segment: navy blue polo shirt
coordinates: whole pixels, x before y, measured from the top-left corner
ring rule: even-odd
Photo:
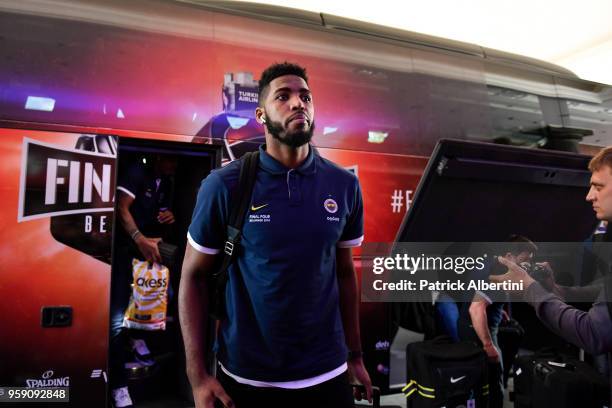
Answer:
[[[226,296],[228,318],[222,322],[217,345],[217,356],[222,365],[234,375],[258,381],[293,381],[313,377],[338,368],[346,361],[347,352],[339,306],[339,296],[336,272],[336,247],[358,247],[363,239],[363,204],[358,180],[354,174],[319,156],[312,147],[304,163],[296,169],[289,169],[266,153],[262,145],[260,149],[260,163],[253,194],[242,232],[242,249],[235,264],[230,268]],[[211,254],[219,253],[224,244],[230,208],[230,194],[234,194],[239,176],[239,161],[234,161],[225,167],[214,171],[202,181],[188,236],[189,242],[196,250]]]
[[[155,175],[152,169],[148,169],[140,164],[136,164],[129,167],[128,171],[121,174],[118,182],[117,189],[132,197],[134,201],[130,207],[130,212],[138,228],[145,236],[152,237],[161,237],[164,231],[165,226],[158,221],[157,217],[160,210],[169,209],[171,201],[172,187],[172,180],[167,176],[161,176]]]

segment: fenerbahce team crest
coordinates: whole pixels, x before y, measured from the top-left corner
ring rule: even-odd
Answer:
[[[323,205],[326,211],[332,214],[336,213],[338,210],[338,206],[336,202],[331,198],[329,198],[324,201]]]
[[[338,206],[335,200],[331,198],[329,198],[324,201],[323,206],[326,211],[331,214],[335,214],[338,210]],[[341,218],[332,216],[327,216],[327,220],[333,222],[339,222]]]

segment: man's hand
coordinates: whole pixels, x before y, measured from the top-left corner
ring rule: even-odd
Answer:
[[[504,257],[497,257],[498,262],[507,267],[509,271],[502,275],[493,275],[489,276],[489,281],[496,283],[501,283],[505,281],[509,281],[512,283],[518,283],[523,282],[523,290],[525,290],[536,281],[522,268],[515,263],[509,260]]]
[[[161,238],[148,238],[141,234],[136,237],[135,242],[139,250],[143,256],[148,262],[152,263],[154,262],[161,263],[161,256],[159,251],[158,244],[161,240]]]
[[[485,345],[483,345],[483,348],[490,362],[500,362],[500,356],[501,356],[500,352],[497,348],[493,343],[489,343]]]
[[[372,385],[371,380],[367,371],[364,366],[362,358],[353,358],[348,361],[348,366],[349,380],[351,384],[358,383],[364,385],[366,392],[365,396],[357,390],[355,390],[354,395],[355,399],[360,400],[365,397],[369,402],[372,402]]]
[[[547,290],[556,294],[562,297],[562,291],[559,286],[556,282],[554,276],[554,272],[548,262],[543,262],[539,263],[536,263],[536,266],[540,267],[543,272],[539,274],[538,282]]]
[[[170,210],[167,210],[163,211],[159,211],[157,218],[158,222],[162,224],[171,224],[175,222],[175,219],[173,214]]]
[[[198,251],[188,243],[186,250],[181,272],[178,299],[178,310],[180,325],[185,351],[186,372],[193,391],[194,399],[198,408],[213,408],[215,399],[219,399],[228,407],[233,407],[233,403],[216,379],[208,374],[206,367],[207,343],[206,339],[208,311],[207,281],[206,276],[213,271],[218,259],[218,255],[205,254]]]
[[[195,405],[196,408],[214,408],[215,401],[218,399],[223,403],[225,408],[233,408],[234,406],[233,402],[215,377],[208,375],[203,379],[201,383],[193,388],[193,393]]]

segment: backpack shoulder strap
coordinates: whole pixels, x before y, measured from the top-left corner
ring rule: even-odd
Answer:
[[[244,224],[244,220],[250,204],[258,169],[259,161],[259,151],[247,153],[241,160],[241,165],[237,191],[234,198],[227,228],[227,238],[225,244],[224,251],[226,255],[233,256],[235,245],[239,244],[240,240],[241,231]]]
[[[244,219],[249,207],[258,169],[259,159],[259,152],[247,153],[240,161],[240,171],[238,184],[231,200],[231,210],[227,226],[227,235],[223,250],[221,263],[217,271],[211,274],[211,287],[209,303],[209,312],[212,318],[220,320],[226,317],[225,294],[226,285],[228,280],[228,269],[235,259],[237,251],[237,247],[240,243],[241,237],[241,231],[244,223]]]

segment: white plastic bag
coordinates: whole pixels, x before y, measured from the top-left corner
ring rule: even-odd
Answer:
[[[148,330],[165,330],[166,324],[167,300],[168,296],[167,293],[169,281],[169,269],[164,265],[157,263],[150,264],[146,261],[143,261],[135,258],[132,261],[133,278],[131,299],[124,316],[123,323],[123,327],[135,329]]]

